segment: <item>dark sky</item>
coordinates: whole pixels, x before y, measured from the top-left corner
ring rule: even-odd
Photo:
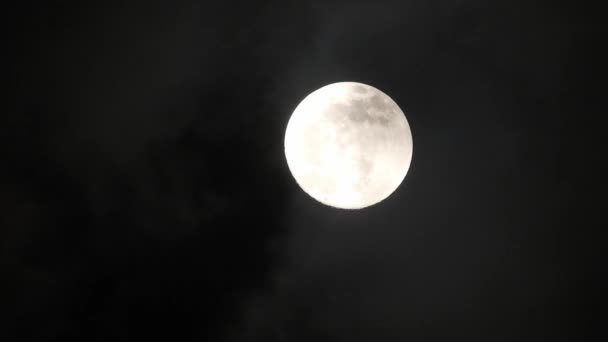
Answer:
[[[454,0],[303,2],[278,1],[173,1],[25,1],[2,10],[9,27],[4,67],[10,90],[0,121],[0,305],[2,341],[285,341],[592,341],[600,318],[591,312],[592,293],[602,287],[591,279],[602,272],[591,260],[599,258],[599,242],[590,234],[600,227],[591,204],[596,193],[589,169],[601,154],[590,151],[600,140],[591,130],[593,116],[603,113],[599,80],[599,11],[581,3],[560,7],[557,2]],[[358,211],[343,211],[321,205],[301,191],[288,171],[283,152],[283,134],[291,112],[306,95],[325,84],[344,81],[369,83],[390,95],[405,111],[413,133],[414,147],[412,166],[402,186],[383,203]]]

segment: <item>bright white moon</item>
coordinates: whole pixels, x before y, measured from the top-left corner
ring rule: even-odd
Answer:
[[[353,82],[339,82],[322,87],[309,95],[297,106],[288,123],[285,135],[285,153],[288,166],[298,185],[311,197],[326,205],[343,209],[361,209],[375,204],[387,198],[397,189],[407,174],[412,158],[412,137],[409,125],[404,114],[397,104],[385,93],[369,85]]]

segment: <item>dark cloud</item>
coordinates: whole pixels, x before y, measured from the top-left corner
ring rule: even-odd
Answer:
[[[272,239],[281,232],[280,215],[287,200],[284,183],[287,175],[275,157],[281,153],[281,132],[259,117],[277,115],[272,103],[264,102],[259,76],[242,74],[253,65],[235,60],[242,50],[232,23],[221,19],[232,14],[227,6],[208,7],[198,3],[183,2],[170,5],[152,2],[123,4],[28,7],[23,5],[21,22],[17,24],[21,53],[15,57],[15,104],[2,122],[8,159],[4,159],[3,182],[3,279],[9,279],[3,286],[3,311],[11,318],[3,330],[7,340],[124,340],[158,338],[185,340],[205,340],[229,326],[237,303],[254,289],[263,287],[268,268],[272,265]],[[245,22],[248,16],[237,14]]]
[[[224,2],[160,1],[84,3],[28,2],[7,9],[10,95],[0,120],[2,163],[0,201],[0,311],[10,318],[2,327],[3,341],[92,341],[148,339],[201,340],[271,341],[540,340],[574,340],[586,335],[578,330],[593,323],[577,294],[591,264],[579,269],[579,262],[596,257],[596,250],[581,237],[592,226],[588,206],[593,186],[583,191],[578,182],[591,176],[585,167],[600,158],[584,146],[596,144],[596,135],[586,133],[590,118],[600,107],[600,87],[592,87],[593,62],[602,60],[586,46],[600,46],[592,33],[598,26],[589,9],[579,10],[515,1],[459,1],[254,2],[239,4]],[[335,81],[362,81],[387,93],[406,113],[415,139],[412,167],[402,186],[385,202],[362,211],[340,211],[318,204],[300,191],[288,172],[283,155],[283,132],[291,111],[310,91]]]

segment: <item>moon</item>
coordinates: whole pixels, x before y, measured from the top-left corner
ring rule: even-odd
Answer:
[[[284,138],[285,155],[290,172],[301,189],[311,197],[325,205],[342,209],[362,209],[376,204],[388,198],[402,183],[410,167],[413,150],[412,136],[409,124],[402,110],[388,95],[369,85],[356,82],[339,82],[324,86],[305,97],[294,110],[288,122]]]

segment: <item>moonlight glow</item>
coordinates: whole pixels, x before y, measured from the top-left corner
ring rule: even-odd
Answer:
[[[309,95],[297,106],[288,123],[285,135],[285,153],[289,169],[299,186],[309,195],[323,204],[342,209],[359,209],[373,205],[387,198],[397,189],[407,174],[412,156],[412,137],[409,125],[402,110],[390,97],[379,90],[368,85],[352,82],[341,82],[328,85],[317,90]]]

